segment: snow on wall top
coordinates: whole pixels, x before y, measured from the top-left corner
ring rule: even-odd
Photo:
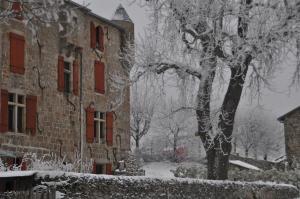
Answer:
[[[262,170],[257,167],[252,165],[239,160],[230,160],[229,162],[232,164],[242,167],[253,170],[261,171],[259,170]]]
[[[32,171],[8,171],[4,172],[0,172],[0,178],[4,178],[17,177],[23,177],[32,176],[36,174],[38,172]]]
[[[124,7],[120,4],[115,12],[114,17],[113,15],[112,20],[116,20],[125,21],[132,22],[132,21],[126,11]]]

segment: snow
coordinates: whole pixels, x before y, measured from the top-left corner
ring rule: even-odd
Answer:
[[[115,13],[113,17],[112,16],[112,20],[116,20],[132,22],[132,21],[124,8],[124,7],[120,4]]]
[[[34,171],[8,171],[4,172],[0,172],[0,178],[15,177],[23,177],[35,175],[38,172]]]
[[[56,197],[54,198],[59,199],[60,199],[64,198],[65,194],[58,191],[56,191]]]
[[[252,165],[239,160],[229,160],[230,163],[235,165],[243,167],[248,169],[260,171],[260,170],[262,170],[257,167]]]
[[[178,165],[174,163],[166,162],[151,162],[146,164],[141,168],[145,170],[145,172],[146,176],[153,177],[165,177],[169,178],[174,177],[174,174],[170,171],[176,169]]]

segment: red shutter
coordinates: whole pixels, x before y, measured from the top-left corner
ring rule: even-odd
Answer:
[[[27,165],[25,161],[22,161],[21,164],[21,171],[26,171],[27,169]]]
[[[92,172],[93,174],[97,174],[97,172],[96,161],[94,161],[93,164],[93,168]]]
[[[25,70],[24,64],[25,62],[25,40],[23,36],[18,35],[14,33],[11,33],[9,34],[10,38],[10,68],[11,72],[20,74],[24,74]]]
[[[107,164],[106,165],[106,174],[108,175],[112,175],[113,174],[112,171],[112,165],[113,164],[109,163]]]
[[[26,99],[26,127],[27,131],[30,131],[31,135],[35,135],[36,133],[37,114],[37,97],[35,96],[27,96]]]
[[[96,30],[95,26],[93,22],[90,22],[90,34],[91,48],[95,49],[96,47]]]
[[[104,50],[104,34],[103,30],[101,26],[100,25],[98,29],[99,33],[99,39],[98,37],[99,41],[98,40],[99,43],[99,49],[102,53]]]
[[[63,92],[64,90],[64,57],[60,56],[58,58],[58,83],[57,81],[58,87],[58,91]]]
[[[74,95],[78,95],[79,93],[79,68],[78,61],[75,60],[73,63],[73,91]]]
[[[95,61],[95,67],[94,65],[95,69],[94,73],[95,79],[95,91],[98,93],[105,94],[105,67],[104,63],[97,61]]]
[[[106,115],[106,141],[108,146],[112,146],[113,144],[113,112],[107,112]]]
[[[20,2],[13,2],[12,7],[12,9],[13,13],[17,16],[14,18],[21,20],[23,19],[22,13],[22,9],[21,4]]]
[[[86,139],[87,143],[93,143],[94,139],[94,109],[89,107],[86,110]]]
[[[8,130],[8,91],[3,89],[1,89],[1,99],[0,110],[1,114],[0,115],[1,119],[0,124],[0,132],[3,133],[7,132]]]

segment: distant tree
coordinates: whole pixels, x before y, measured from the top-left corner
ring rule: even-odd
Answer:
[[[234,129],[234,135],[237,140],[237,145],[244,150],[245,157],[248,157],[251,151],[256,159],[257,159],[260,154],[264,159],[267,160],[269,155],[277,152],[283,147],[283,143],[280,141],[283,139],[279,129],[279,128],[269,121],[268,115],[263,113],[263,111],[257,111],[255,109],[245,113],[238,118],[236,125]]]
[[[151,92],[151,86],[147,87],[147,83],[139,85],[137,84],[141,82],[137,82],[132,86],[131,93],[131,122],[130,126],[131,132],[131,136],[133,139],[135,143],[135,148],[139,151],[141,139],[148,133],[151,126],[152,119],[154,114],[156,102],[157,102],[157,96],[156,96],[152,93]]]
[[[157,125],[158,125],[157,128],[162,134],[166,135],[167,139],[171,142],[173,153],[173,158],[171,158],[175,161],[178,161],[177,152],[177,150],[179,146],[179,142],[187,137],[184,133],[186,133],[190,132],[191,128],[191,120],[193,115],[190,110],[176,111],[178,110],[176,110],[178,106],[174,100],[171,99],[165,103],[161,104],[162,108],[163,107],[159,113]]]

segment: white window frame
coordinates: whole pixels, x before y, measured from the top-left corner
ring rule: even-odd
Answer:
[[[9,96],[8,97],[8,106],[13,106],[14,115],[13,116],[13,131],[10,131],[10,128],[9,130],[10,132],[19,133],[25,133],[25,126],[26,122],[25,121],[26,103],[26,99],[25,95],[13,92],[9,92],[9,95],[11,94],[15,95],[14,96],[14,100],[12,103],[9,99]],[[23,121],[22,128],[22,132],[18,132],[18,107],[21,107],[23,109],[22,118],[22,123]],[[23,97],[23,104],[22,104],[18,102],[18,97],[21,96]],[[8,120],[10,119],[8,116]]]
[[[104,144],[106,141],[106,113],[104,112],[99,111],[95,111],[94,120],[94,124],[96,121],[97,128],[95,129],[96,133],[96,139],[94,136],[94,142],[97,143]],[[101,135],[101,131],[100,124],[103,123],[103,129],[104,137],[102,141],[100,135]],[[103,118],[101,118],[101,113],[103,114]],[[95,116],[96,114],[96,118]],[[97,130],[98,128],[98,132]]]

